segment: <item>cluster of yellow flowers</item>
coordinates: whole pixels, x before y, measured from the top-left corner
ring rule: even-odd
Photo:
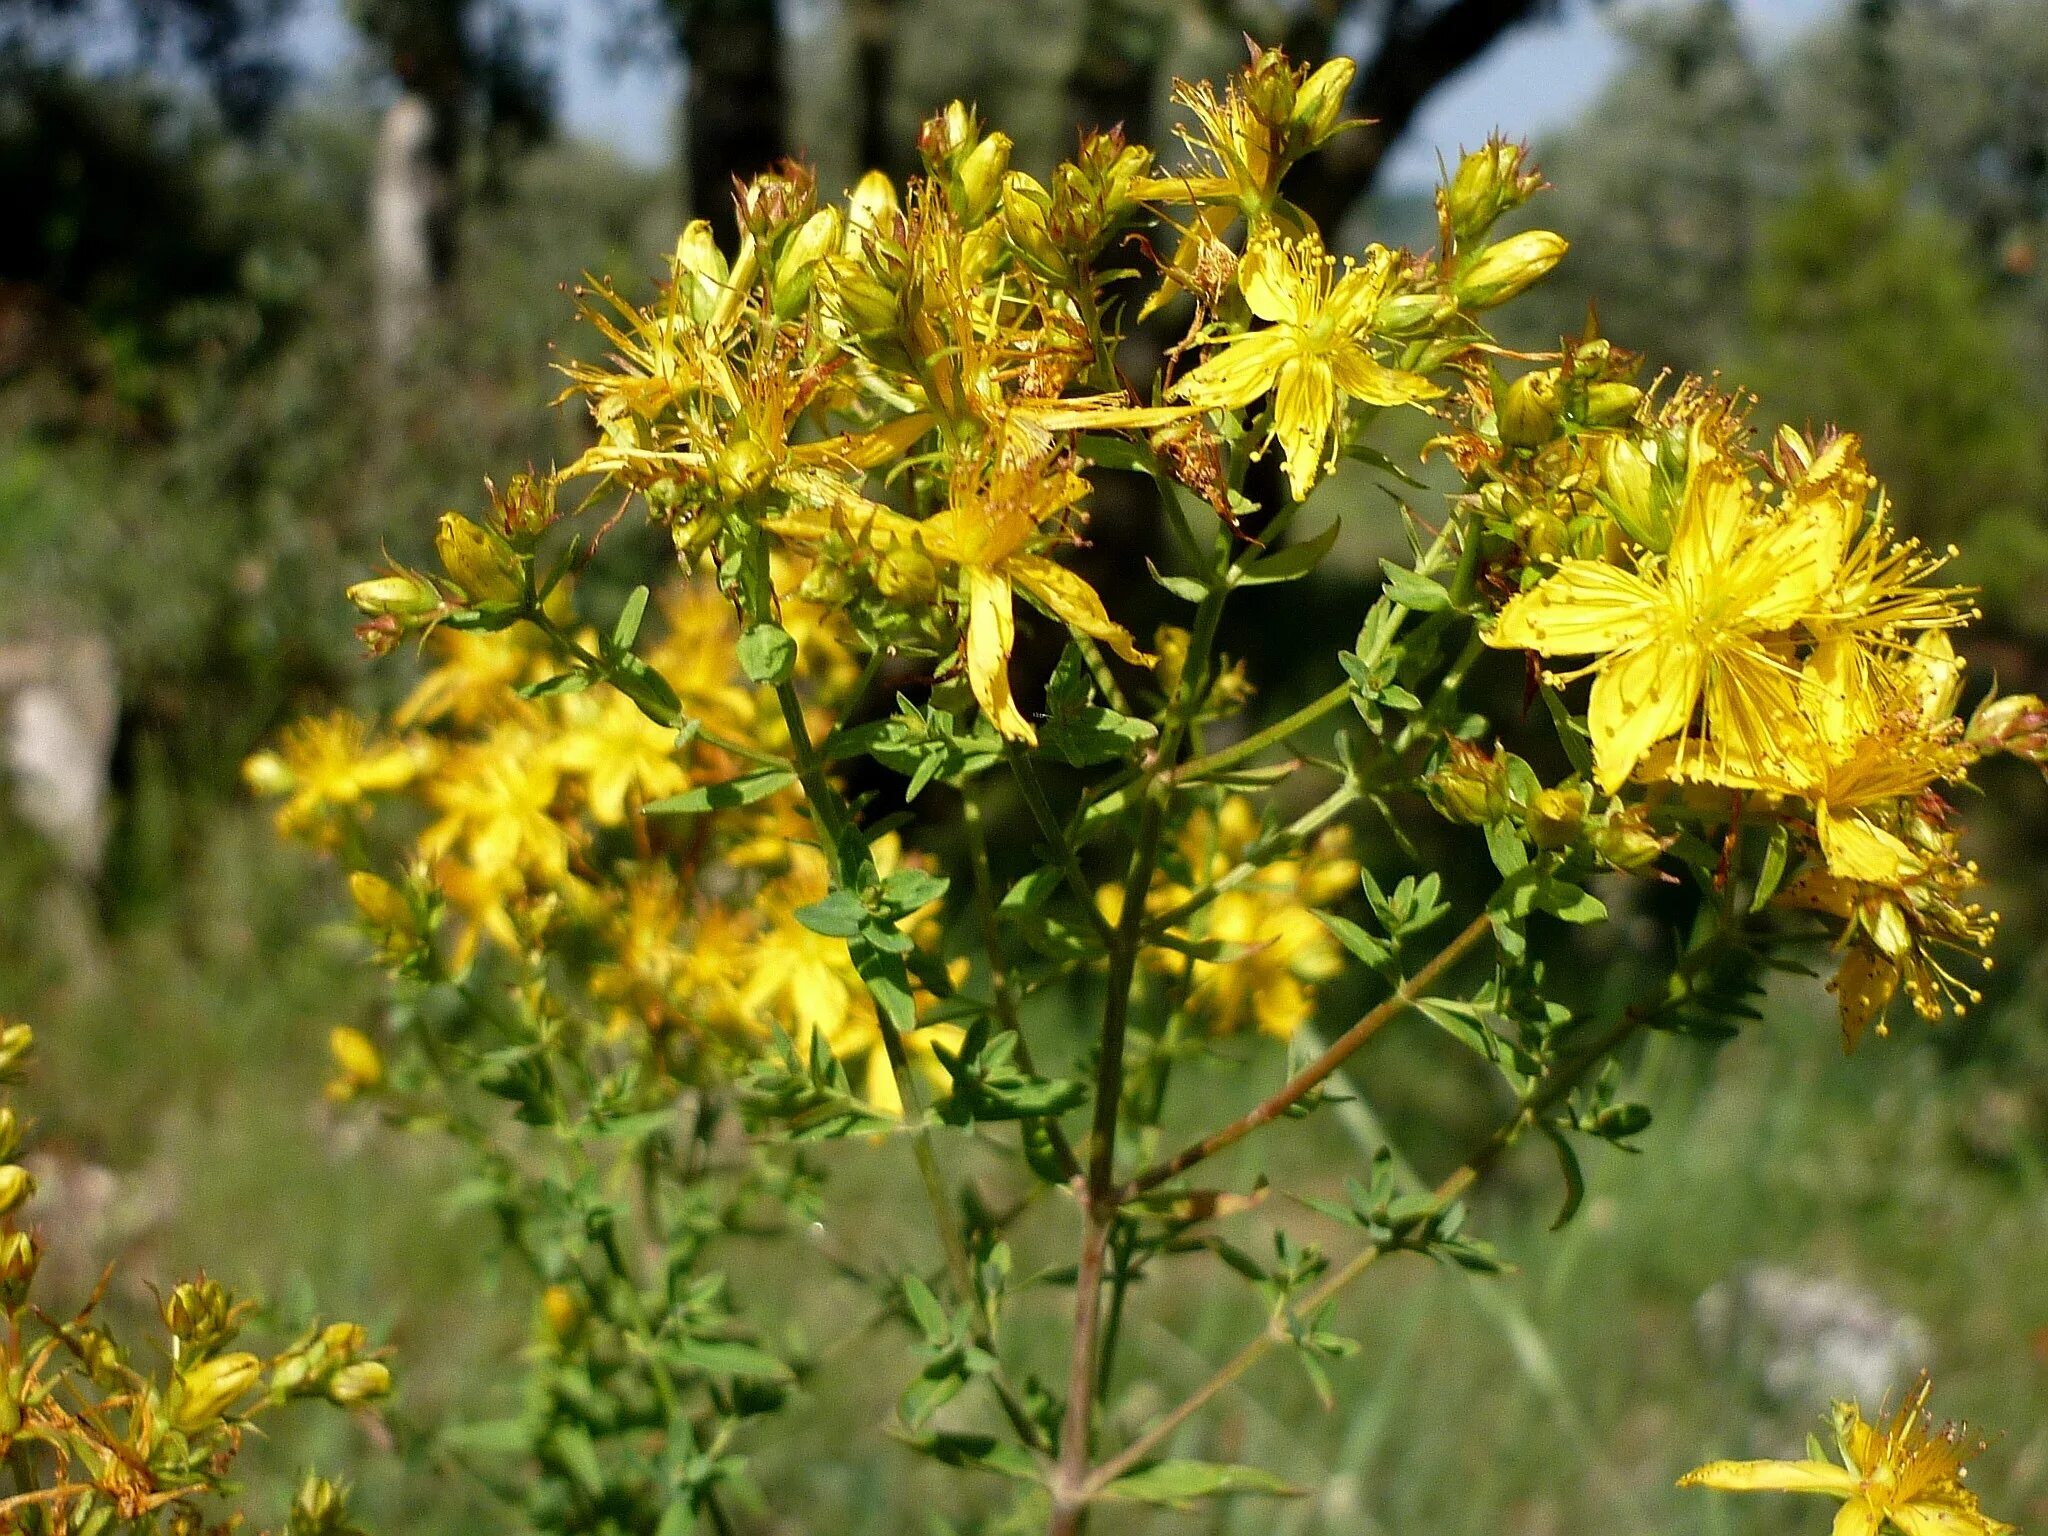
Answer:
[[[1943,951],[1982,951],[1997,920],[1969,899],[1976,869],[1959,854],[1942,788],[1959,784],[1980,750],[1955,714],[1964,669],[1948,636],[1975,616],[1965,593],[1934,581],[1943,560],[1894,535],[1885,499],[1851,434],[1815,440],[1782,428],[1765,458],[1752,453],[1735,404],[1690,381],[1661,407],[1612,377],[1618,355],[1601,343],[1558,367],[1523,376],[1491,400],[1493,433],[1452,442],[1454,457],[1487,477],[1477,499],[1519,543],[1527,561],[1485,638],[1491,646],[1590,660],[1548,682],[1592,677],[1587,716],[1595,783],[1607,794],[1729,791],[1743,816],[1777,818],[1819,855],[1777,898],[1837,921],[1845,953],[1835,984],[1846,1039],[1853,1043],[1903,985],[1920,1013],[1934,1019],[1978,997],[1944,962]]]
[[[1146,899],[1146,915],[1162,928],[1163,947],[1147,950],[1146,966],[1167,984],[1185,989],[1184,1012],[1217,1034],[1231,1034],[1249,1023],[1265,1036],[1288,1041],[1314,1014],[1316,986],[1341,972],[1344,951],[1314,913],[1356,894],[1361,868],[1349,854],[1350,836],[1344,827],[1325,828],[1300,855],[1259,861],[1249,857],[1261,829],[1252,801],[1241,795],[1228,795],[1215,812],[1201,808],[1188,817],[1177,840],[1178,868],[1157,874]],[[1125,899],[1124,887],[1109,883],[1098,892],[1098,907],[1111,924],[1121,920]],[[1195,887],[1213,887],[1218,893],[1205,901],[1195,900]]]
[[[475,959],[482,938],[519,957],[568,948],[589,956],[587,990],[615,1035],[637,1029],[675,1054],[710,1047],[758,1048],[778,1026],[805,1049],[815,1032],[863,1079],[869,1101],[893,1112],[899,1099],[882,1051],[873,1001],[840,942],[805,927],[795,914],[828,895],[827,870],[793,786],[748,802],[671,818],[659,802],[732,779],[746,761],[732,749],[783,750],[785,725],[743,681],[732,658],[738,631],[730,605],[707,581],[680,581],[660,602],[661,626],[645,657],[701,727],[686,743],[615,690],[537,688],[558,670],[544,637],[524,626],[483,633],[440,629],[429,642],[434,663],[397,712],[388,738],[348,712],[306,719],[244,766],[251,786],[279,797],[278,831],[356,862],[350,890],[387,963],[400,966],[430,942],[431,909],[444,904],[461,922],[447,962],[458,971]],[[853,677],[826,614],[793,602],[782,613],[799,640],[817,729]],[[397,884],[367,869],[367,814],[382,800],[415,808],[409,876]],[[337,1098],[378,1084],[383,1074],[375,1044],[353,1029],[336,1031]],[[909,1042],[933,1071],[932,1047],[957,1043],[957,1028],[937,1024]],[[899,846],[887,837],[877,855],[893,868]],[[930,937],[930,925],[913,913],[904,926]]]

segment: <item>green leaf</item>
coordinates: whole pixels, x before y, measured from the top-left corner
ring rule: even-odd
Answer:
[[[674,727],[682,723],[683,713],[680,701],[667,680],[641,657],[627,652],[611,657],[609,678],[613,685],[656,723],[668,727]]]
[[[1301,1491],[1269,1472],[1251,1467],[1206,1462],[1177,1460],[1161,1462],[1113,1480],[1104,1488],[1102,1497],[1181,1507],[1202,1499],[1224,1495],[1247,1494],[1288,1497],[1299,1496]]]
[[[858,897],[843,889],[833,891],[821,900],[798,909],[795,914],[798,921],[809,930],[826,937],[850,939],[860,932],[871,916]]]
[[[1154,581],[1170,593],[1191,604],[1200,605],[1208,595],[1208,589],[1203,583],[1190,578],[1168,575],[1160,571],[1156,565],[1148,559],[1147,567]]]
[[[1566,1187],[1566,1196],[1560,1212],[1551,1225],[1553,1231],[1569,1223],[1582,1204],[1585,1193],[1585,1180],[1577,1154],[1561,1130],[1551,1122],[1540,1122],[1540,1129],[1556,1150]]]
[[[1772,827],[1764,859],[1748,909],[1753,914],[1761,911],[1769,902],[1780,886],[1787,866],[1790,844],[1789,829],[1782,821]]]
[[[794,1380],[794,1373],[786,1362],[758,1346],[735,1340],[684,1339],[675,1346],[674,1355],[680,1363],[703,1374],[744,1379],[789,1382]]]
[[[1133,748],[1156,737],[1158,731],[1151,723],[1102,706],[1086,705],[1051,712],[1039,729],[1041,744],[1075,768],[1088,767],[1133,756]]]
[[[592,681],[590,674],[580,671],[571,671],[557,674],[519,686],[515,691],[519,697],[530,701],[576,694],[586,690]]]
[[[1385,942],[1368,933],[1356,923],[1332,913],[1316,910],[1314,915],[1348,951],[1369,966],[1380,970],[1392,960],[1392,950]]]
[[[1503,877],[1513,877],[1527,867],[1529,860],[1520,834],[1509,819],[1501,818],[1489,823],[1485,829],[1485,840],[1490,857]]]
[[[786,789],[798,781],[793,771],[777,768],[767,768],[716,784],[699,786],[684,792],[649,803],[641,810],[644,815],[657,816],[704,813],[709,811],[729,809],[753,803]]]
[[[796,641],[775,623],[766,622],[754,625],[742,635],[736,648],[743,672],[750,680],[760,685],[771,686],[786,682],[793,675],[797,654]]]
[[[1341,530],[1341,522],[1333,521],[1323,532],[1310,539],[1292,544],[1276,552],[1253,561],[1240,569],[1235,584],[1246,587],[1278,583],[1299,579],[1307,575],[1330,553]]]
[[[906,969],[900,953],[892,953],[877,941],[872,925],[847,940],[850,958],[888,1022],[902,1035],[915,1031],[917,1021]]]
[[[648,605],[649,590],[646,585],[636,586],[627,599],[615,623],[611,638],[611,647],[621,652],[630,650],[635,643]]]
[[[936,1432],[922,1435],[897,1434],[895,1438],[911,1449],[952,1467],[989,1472],[1021,1481],[1035,1482],[1039,1481],[1039,1470],[1027,1451],[1017,1445],[986,1434],[955,1432]]]
[[[1384,578],[1386,594],[1403,607],[1417,613],[1430,613],[1448,610],[1452,606],[1450,595],[1442,586],[1427,578],[1384,559],[1380,562]]]
[[[912,867],[897,869],[884,879],[880,888],[881,901],[893,912],[899,914],[911,912],[942,899],[950,887],[949,879]]]
[[[1345,446],[1342,456],[1356,460],[1391,476],[1416,489],[1429,489],[1424,483],[1378,448],[1362,442],[1353,442]]]

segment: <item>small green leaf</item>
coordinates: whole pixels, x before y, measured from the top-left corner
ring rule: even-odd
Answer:
[[[770,687],[785,682],[793,675],[797,654],[796,641],[778,625],[766,622],[753,626],[741,636],[736,650],[742,669],[750,681]]]
[[[843,889],[831,891],[824,899],[800,908],[795,913],[797,920],[806,928],[825,937],[851,939],[868,923],[870,915],[857,896]]]
[[[1447,610],[1451,607],[1450,594],[1441,585],[1427,578],[1383,558],[1381,562],[1386,594],[1402,607],[1418,613],[1429,613]]]
[[[787,1363],[758,1346],[734,1340],[685,1339],[676,1344],[674,1353],[680,1363],[703,1374],[744,1379],[788,1382],[794,1380],[794,1374]]]
[[[797,782],[796,776],[790,769],[768,768],[717,784],[698,786],[682,793],[652,802],[642,808],[642,815],[658,816],[705,813],[709,811],[729,809],[753,803],[786,789]]]
[[[1341,530],[1341,522],[1333,521],[1323,532],[1310,539],[1292,544],[1274,553],[1252,561],[1240,569],[1236,584],[1247,587],[1279,583],[1299,579],[1307,575],[1330,553]]]
[[[622,609],[614,626],[611,638],[611,647],[621,652],[630,650],[637,638],[649,602],[649,588],[641,585],[634,588]]]
[[[1299,1496],[1301,1491],[1270,1473],[1258,1468],[1196,1461],[1164,1461],[1111,1481],[1103,1491],[1103,1497],[1182,1507],[1202,1499],[1231,1494],[1251,1494],[1287,1497]]]
[[[1760,912],[1769,902],[1780,886],[1787,866],[1790,846],[1789,829],[1782,821],[1772,827],[1763,863],[1749,905],[1750,913]]]
[[[1207,598],[1208,590],[1204,584],[1190,578],[1168,575],[1160,571],[1156,565],[1148,559],[1147,567],[1154,581],[1170,593],[1191,604],[1199,605]]]
[[[1348,951],[1366,964],[1376,969],[1382,968],[1392,960],[1392,952],[1386,943],[1368,933],[1356,923],[1332,913],[1318,910],[1313,914],[1339,941]]]
[[[515,690],[518,696],[529,701],[571,695],[585,691],[591,684],[591,675],[581,671],[571,671],[557,674],[522,685]]]

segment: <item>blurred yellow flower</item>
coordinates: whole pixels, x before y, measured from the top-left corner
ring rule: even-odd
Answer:
[[[404,788],[426,767],[427,755],[414,744],[373,742],[368,723],[344,710],[295,722],[284,731],[277,749],[255,753],[243,763],[243,779],[255,793],[285,798],[275,817],[280,835],[304,838],[329,847],[341,834],[333,813],[351,811],[370,796]]]

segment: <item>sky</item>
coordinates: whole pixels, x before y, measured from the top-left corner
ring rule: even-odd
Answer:
[[[1475,145],[1496,127],[1517,138],[1537,135],[1557,125],[1590,100],[1622,57],[1613,19],[1671,0],[1569,0],[1558,20],[1526,24],[1432,96],[1391,158],[1385,176],[1392,187],[1433,185],[1439,156],[1453,161],[1460,147]],[[554,42],[561,73],[561,117],[568,132],[607,143],[635,162],[651,165],[665,161],[672,147],[671,114],[678,96],[678,70],[666,59],[639,60],[622,72],[607,54],[609,5],[600,0],[520,0]],[[343,0],[305,0],[294,28],[294,51],[314,73],[340,77],[348,71],[356,45],[343,16]],[[1795,35],[1838,6],[1838,0],[1739,0],[1738,7],[1756,39],[1766,47]],[[790,29],[798,35],[823,25],[835,0],[783,0]]]

